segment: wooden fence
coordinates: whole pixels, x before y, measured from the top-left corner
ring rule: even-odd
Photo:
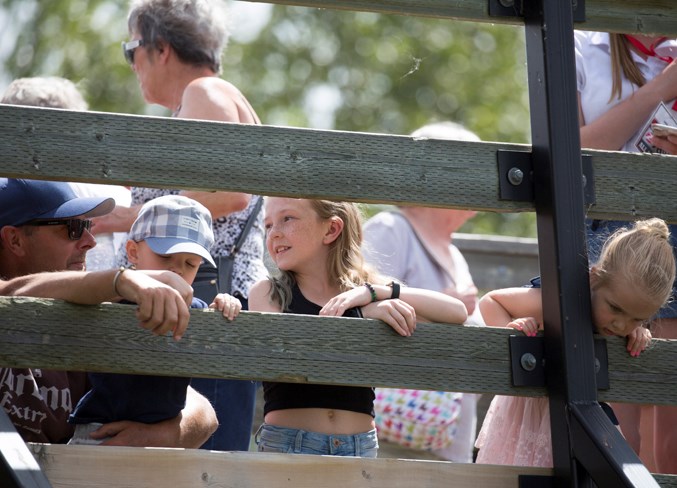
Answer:
[[[500,200],[497,152],[506,150],[530,153],[530,146],[495,143],[414,140],[408,137],[231,124],[98,113],[81,113],[0,105],[1,176],[190,189],[240,191],[258,194],[312,197],[380,203],[466,208],[501,212],[534,211],[534,203]],[[0,364],[6,366],[253,379],[352,385],[393,386],[530,396],[546,395],[544,387],[513,387],[507,330],[423,323],[411,338],[397,337],[381,323],[368,324],[354,319],[247,313],[225,327],[221,318],[209,311],[193,311],[189,330],[180,343],[138,331],[131,311],[119,305],[77,306],[51,300],[0,297]],[[455,464],[442,462],[379,459],[375,460],[248,453],[222,453],[188,450],[32,445],[37,465],[21,446],[3,442],[2,451],[28,486],[38,486],[36,471],[41,466],[53,486],[222,486],[245,487],[276,486],[375,487],[520,486],[520,475],[551,476],[552,470]],[[626,219],[658,215],[677,223],[677,168],[674,158],[587,150],[591,157],[597,202],[588,212],[593,217],[617,216]],[[677,405],[676,341],[656,340],[641,358],[629,358],[620,339],[607,339],[610,388],[599,392],[600,400]],[[587,19],[580,27],[622,31],[677,33],[676,5],[668,0],[587,0],[584,5]],[[488,0],[426,0],[356,1],[281,1],[277,3],[443,17],[482,21],[523,23],[520,17],[488,17]],[[677,486],[677,476],[655,475],[660,486]]]

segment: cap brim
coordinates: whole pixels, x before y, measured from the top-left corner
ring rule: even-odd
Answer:
[[[90,218],[96,217],[110,213],[115,207],[115,200],[112,198],[90,197],[74,198],[66,202],[56,208],[36,217],[38,219],[46,219],[50,218],[59,219],[66,219],[75,217]]]
[[[158,238],[149,237],[145,239],[145,241],[154,253],[166,255],[167,254],[174,254],[183,252],[195,254],[199,255],[207,262],[216,268],[217,267],[210,253],[202,246],[193,241],[176,238]]]

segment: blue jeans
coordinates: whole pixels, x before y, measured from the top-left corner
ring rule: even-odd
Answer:
[[[210,400],[217,416],[219,427],[200,449],[226,451],[248,451],[251,439],[256,391],[259,383],[247,380],[232,380],[201,378],[192,378],[191,386]]]
[[[331,435],[305,431],[304,430],[279,427],[264,423],[259,429],[256,435],[256,440],[259,452],[270,452],[319,455],[350,456],[377,458],[378,444],[376,430],[354,435]]]
[[[202,378],[193,378],[190,386],[209,399],[216,413],[219,424],[218,428],[206,442],[202,445],[200,449],[226,451],[248,451],[251,438],[256,394],[256,390],[260,383],[246,380],[233,380]],[[240,295],[238,297],[242,303],[242,310],[248,310],[248,301]],[[214,298],[200,297],[209,303]]]

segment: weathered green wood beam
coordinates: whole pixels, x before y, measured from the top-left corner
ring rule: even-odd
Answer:
[[[489,17],[489,0],[323,0],[265,0],[265,3],[335,9],[410,15],[498,23],[523,24],[523,19],[516,17]],[[673,34],[677,33],[677,22],[675,22],[675,3],[671,0],[585,0],[586,22],[576,24],[576,28],[580,29],[605,31]],[[261,3],[264,0],[247,0]]]
[[[453,157],[448,157],[452,146],[445,141],[415,141],[409,137],[233,124],[97,113],[83,113],[23,107],[0,106],[0,139],[1,171],[6,176],[106,182],[165,188],[195,188],[244,191],[256,194],[277,194],[293,196],[310,196],[373,202],[402,202],[436,205],[455,200],[461,205],[498,210],[526,210],[532,208],[531,204],[497,203],[495,149],[519,148],[529,150],[525,146],[458,143],[453,149]]]
[[[366,202],[456,207],[499,212],[533,211],[533,203],[500,201],[496,157],[497,150],[530,151],[530,146],[500,143],[484,143],[413,139],[400,136],[232,124],[101,113],[83,113],[27,107],[0,106],[0,176],[123,184],[137,186],[243,191],[258,194],[339,199]],[[589,211],[591,217],[615,216],[624,220],[655,215],[677,222],[677,166],[673,157],[585,150],[593,156],[597,202]]]
[[[378,321],[279,314],[244,313],[231,324],[213,311],[193,311],[188,331],[181,341],[175,343],[170,337],[156,337],[138,327],[133,314],[133,307],[123,305],[79,306],[46,299],[0,297],[0,364],[5,366],[185,376],[200,376],[333,384],[385,386],[530,396],[545,395],[544,388],[516,388],[511,385],[508,343],[509,330],[484,327],[465,327],[443,324],[420,324],[413,336],[404,339]],[[677,341],[655,341],[650,352],[633,359],[627,354],[622,339],[610,339],[609,344],[612,389],[599,395],[606,400],[669,404],[677,404],[677,376],[673,371],[677,353]]]

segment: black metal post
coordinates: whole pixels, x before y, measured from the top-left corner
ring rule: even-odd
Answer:
[[[545,339],[546,381],[549,393],[556,486],[590,486],[593,480],[601,486],[657,486],[656,482],[629,448],[612,452],[604,447],[603,436],[610,436],[614,442],[625,443],[606,416],[595,415],[593,421],[578,429],[569,430],[580,423],[581,418],[573,413],[601,411],[596,401],[593,333],[584,228],[584,194],[580,148],[573,34],[572,2],[559,0],[525,0],[522,5],[524,9],[532,133],[535,206],[537,213],[540,265],[542,278]],[[626,462],[640,467],[629,474],[608,476],[616,471],[611,465],[622,465]],[[586,458],[592,452],[599,454],[592,465]]]
[[[51,485],[26,445],[2,407],[0,407],[0,447],[0,487],[5,488],[51,488]]]

